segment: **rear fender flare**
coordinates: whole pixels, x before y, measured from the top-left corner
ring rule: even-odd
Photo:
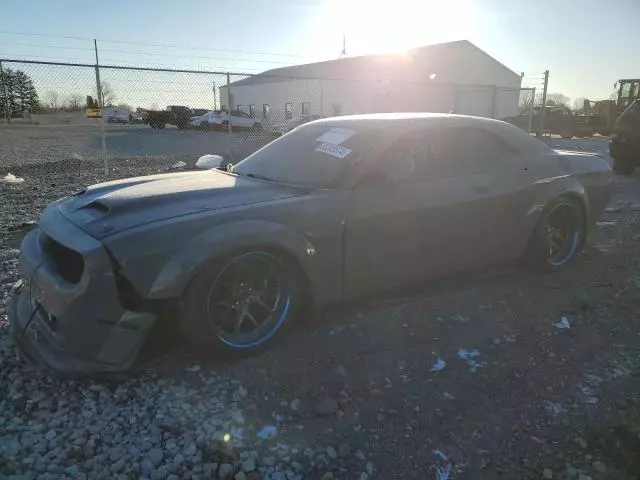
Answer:
[[[297,261],[303,272],[309,279],[312,292],[317,284],[315,275],[317,260],[316,250],[312,243],[302,234],[280,223],[262,220],[245,220],[218,225],[203,232],[186,244],[167,261],[150,287],[147,298],[151,299],[172,298],[179,297],[195,274],[205,265],[214,259],[234,251],[258,247],[282,250]]]
[[[525,215],[524,222],[524,229],[525,235],[521,236],[519,249],[523,254],[527,247],[531,238],[547,207],[561,197],[569,197],[578,200],[584,208],[583,214],[589,211],[589,204],[585,188],[575,177],[568,175],[537,181],[534,186],[537,191]]]

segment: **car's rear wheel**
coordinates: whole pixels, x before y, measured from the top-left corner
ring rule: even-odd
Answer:
[[[538,270],[554,271],[566,266],[573,260],[584,242],[585,228],[584,210],[579,200],[567,197],[561,197],[547,207],[531,238],[526,255],[529,264]]]
[[[227,257],[208,266],[195,277],[188,288],[181,305],[180,327],[187,340],[209,352],[221,354],[235,354],[250,353],[268,345],[292,322],[301,300],[300,280],[294,264],[288,259],[266,250],[256,250],[238,253]]]
[[[570,139],[572,138],[574,134],[572,129],[570,126],[566,126],[562,128],[561,133],[561,137],[564,139]]]

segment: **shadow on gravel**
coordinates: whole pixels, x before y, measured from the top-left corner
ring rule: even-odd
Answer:
[[[604,428],[591,432],[589,443],[595,446],[595,448],[607,463],[613,466],[618,470],[630,476],[629,478],[640,479],[640,423],[631,421],[626,421],[625,423],[613,426]]]

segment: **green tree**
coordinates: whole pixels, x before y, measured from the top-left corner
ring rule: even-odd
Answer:
[[[39,109],[39,100],[37,92],[30,77],[21,70],[14,71],[10,69],[4,69],[0,79],[0,113],[3,117],[7,112],[13,117],[21,116],[24,111],[33,111]]]

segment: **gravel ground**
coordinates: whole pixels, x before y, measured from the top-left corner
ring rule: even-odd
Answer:
[[[258,135],[239,132],[232,133],[196,130],[180,130],[173,128],[156,130],[144,125],[118,126],[109,125],[106,130],[105,141],[109,159],[138,158],[143,157],[177,159],[185,160],[208,154],[219,154],[236,161],[248,155],[274,138],[266,134]],[[0,127],[0,168],[18,164],[52,162],[70,159],[83,160],[103,160],[101,131],[91,126],[45,126],[7,125]]]
[[[180,343],[162,344],[163,355],[152,352],[128,379],[59,379],[23,361],[9,341],[5,307],[9,287],[17,278],[17,246],[45,203],[103,178],[101,162],[67,160],[60,162],[12,167],[10,171],[26,181],[19,185],[0,185],[0,384],[0,478],[85,478],[360,479],[469,479],[518,478],[635,479],[640,471],[640,345],[640,256],[640,184],[636,178],[617,178],[611,206],[593,233],[587,249],[569,269],[554,275],[538,275],[518,270],[466,274],[395,294],[366,300],[316,314],[265,354],[228,364],[196,356]],[[164,157],[113,161],[111,176],[118,177],[162,171],[173,162]]]

